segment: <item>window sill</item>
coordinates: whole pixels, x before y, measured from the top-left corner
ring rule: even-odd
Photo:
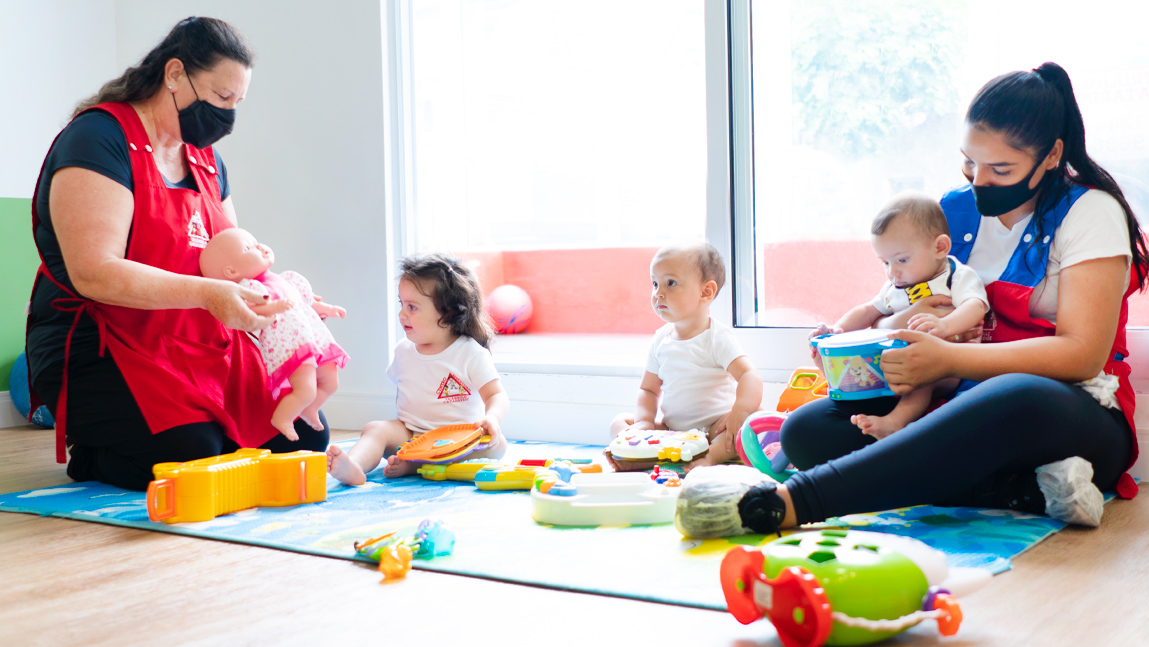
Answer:
[[[500,373],[554,374],[584,376],[641,377],[644,371],[652,335],[628,334],[520,334],[497,336],[492,346],[495,364]]]

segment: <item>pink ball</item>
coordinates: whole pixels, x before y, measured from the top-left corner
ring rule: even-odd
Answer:
[[[494,321],[496,331],[501,334],[514,334],[523,332],[530,324],[533,312],[532,302],[526,291],[516,285],[506,284],[494,289],[488,297],[487,302],[488,311]]]

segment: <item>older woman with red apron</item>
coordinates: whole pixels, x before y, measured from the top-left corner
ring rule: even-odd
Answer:
[[[75,480],[97,480],[132,489],[146,489],[156,462],[193,460],[245,447],[266,447],[274,451],[325,450],[329,436],[297,420],[298,442],[286,441],[270,423],[274,403],[259,351],[249,334],[266,326],[289,304],[272,302],[234,283],[202,278],[197,261],[204,245],[215,233],[236,225],[225,168],[211,145],[232,130],[236,105],[246,95],[252,57],[239,34],[224,22],[208,18],[191,18],[182,22],[140,63],[82,105],[53,144],[41,172],[33,202],[33,229],[42,263],[34,283],[26,349],[33,393],[47,405],[57,421],[57,459],[64,463],[66,443],[70,456],[67,474]]]

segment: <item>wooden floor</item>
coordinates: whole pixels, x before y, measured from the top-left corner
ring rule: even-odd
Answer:
[[[742,647],[780,644],[767,621],[744,627],[724,613],[500,583],[473,578],[414,571],[403,581],[381,586],[375,570],[355,562],[84,522],[0,512],[0,645],[41,645],[393,645],[397,639],[423,645],[728,645]],[[940,639],[930,620],[887,643],[898,645],[1149,645],[1149,495],[1109,504],[1101,529],[1063,531],[1015,560],[1013,571],[997,576],[988,588],[961,600],[966,619],[957,637]],[[54,463],[52,431],[18,427],[0,431],[0,491],[8,492],[67,483],[63,468]],[[354,435],[350,432],[336,432],[337,440]]]

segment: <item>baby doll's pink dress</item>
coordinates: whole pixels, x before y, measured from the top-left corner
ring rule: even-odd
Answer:
[[[273,299],[288,299],[294,304],[291,309],[276,316],[274,323],[259,333],[259,344],[268,375],[273,398],[278,399],[283,389],[291,389],[288,377],[309,358],[314,358],[317,365],[334,362],[340,370],[347,364],[348,356],[336,342],[323,321],[311,306],[314,301],[314,296],[308,281],[300,274],[290,271],[279,274],[268,271],[253,279],[243,279],[240,284],[261,293],[269,293]]]

